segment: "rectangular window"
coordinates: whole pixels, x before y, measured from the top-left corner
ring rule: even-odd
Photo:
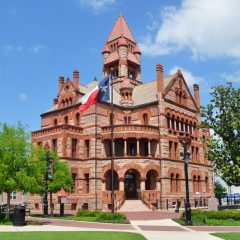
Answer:
[[[177,152],[178,144],[179,143],[174,142],[174,153],[175,159],[178,159],[177,153],[178,151]]]
[[[53,151],[57,151],[57,139],[52,139],[52,149]]]
[[[192,146],[191,150],[192,148],[192,161],[196,160],[195,159],[195,157],[194,153],[195,155],[194,150],[194,146]]]
[[[75,158],[76,158],[76,157],[77,153],[76,155],[77,151],[77,139],[72,139],[72,157]]]
[[[199,155],[198,157],[199,154],[199,151],[197,150],[199,150],[197,146],[196,149],[196,161],[200,160],[199,159]]]
[[[85,157],[88,158],[90,157],[90,145],[89,140],[85,140]]]
[[[171,141],[169,141],[169,158],[171,159],[173,157],[172,154],[172,146],[173,142]]]
[[[11,200],[16,200],[17,198],[17,192],[11,192],[10,197]]]
[[[85,192],[88,193],[89,193],[89,174],[84,174],[85,182]]]

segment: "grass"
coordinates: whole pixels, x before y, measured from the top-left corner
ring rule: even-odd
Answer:
[[[198,226],[240,226],[240,212],[237,210],[233,210],[213,211],[207,211],[193,210],[192,213],[192,221],[193,225]],[[181,217],[177,219],[173,219],[177,222],[182,225],[185,225],[185,213],[183,213]]]
[[[240,238],[240,233],[213,233],[215,234],[211,234],[211,235],[227,240],[239,240]]]
[[[80,240],[110,240],[108,239],[115,240],[147,240],[141,235],[136,233],[118,232],[102,232],[86,231],[83,231],[79,232],[13,232],[9,233],[5,232],[4,233],[0,233],[0,240],[27,240],[25,239],[32,240],[67,240],[71,239]]]

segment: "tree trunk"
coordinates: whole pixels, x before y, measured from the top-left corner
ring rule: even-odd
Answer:
[[[7,206],[5,218],[7,220],[9,220],[10,216],[10,194],[12,193],[8,192],[7,193]]]
[[[53,216],[53,206],[52,197],[52,193],[50,190],[50,215]]]

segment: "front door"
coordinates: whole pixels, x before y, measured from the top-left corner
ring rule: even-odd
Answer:
[[[124,183],[125,193],[126,199],[137,199],[137,180],[136,173],[132,172],[133,171],[129,171],[125,174],[124,181],[125,179]]]

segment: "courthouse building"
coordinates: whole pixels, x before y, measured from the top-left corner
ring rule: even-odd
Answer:
[[[207,199],[214,194],[213,180],[210,162],[205,158],[206,148],[205,138],[209,136],[208,130],[196,128],[201,121],[196,112],[200,106],[199,86],[194,83],[192,95],[186,82],[180,70],[169,76],[164,76],[164,65],[156,64],[156,79],[152,81],[146,80],[142,81],[141,72],[141,51],[127,23],[123,16],[119,15],[102,50],[102,64],[103,78],[112,72],[113,80],[113,115],[111,115],[111,106],[109,102],[94,105],[82,112],[78,111],[83,96],[98,84],[99,80],[95,79],[87,85],[83,85],[78,71],[74,70],[72,79],[59,77],[58,82],[58,89],[51,108],[47,111],[41,114],[41,129],[36,131],[32,132],[32,142],[56,151],[60,159],[67,161],[71,171],[74,184],[67,200],[66,208],[73,211],[84,208],[108,210],[111,206],[111,129],[110,118],[113,117],[114,131],[113,135],[114,175],[115,203],[116,209],[121,209],[121,206],[133,199],[141,201],[150,209],[173,207],[179,201],[183,207],[185,199],[185,182],[182,140],[187,141],[187,150],[190,154],[189,169],[189,183],[191,204],[193,205],[196,199],[203,204],[207,204]],[[37,196],[31,196],[31,205],[32,209],[41,209],[41,198]],[[57,194],[54,198],[54,208],[58,209]]]

